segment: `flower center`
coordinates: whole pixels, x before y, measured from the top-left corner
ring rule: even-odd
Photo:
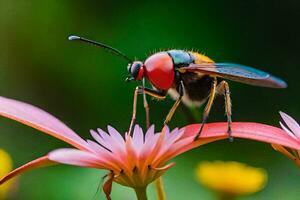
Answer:
[[[152,168],[150,165],[148,165],[143,168],[139,168],[135,166],[131,171],[130,173],[126,172],[125,170],[121,170],[119,174],[115,174],[114,181],[122,185],[135,188],[139,188],[146,187],[147,185],[155,180],[163,174],[163,171]]]

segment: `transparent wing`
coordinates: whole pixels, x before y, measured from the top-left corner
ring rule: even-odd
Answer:
[[[282,80],[263,71],[250,67],[238,64],[232,63],[206,63],[202,64],[191,64],[187,67],[183,67],[179,69],[182,72],[200,72],[205,74],[212,75],[239,82],[257,86],[265,87],[278,88],[286,88],[287,84]]]

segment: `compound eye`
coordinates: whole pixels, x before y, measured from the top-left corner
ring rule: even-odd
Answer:
[[[136,79],[138,77],[139,71],[142,66],[142,63],[135,63],[131,66],[130,71],[130,72],[133,78],[134,77]]]

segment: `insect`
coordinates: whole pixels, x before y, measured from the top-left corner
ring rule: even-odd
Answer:
[[[129,131],[130,134],[135,121],[137,98],[138,94],[143,93],[144,105],[146,112],[147,124],[149,124],[149,107],[146,99],[146,95],[159,99],[165,99],[168,94],[174,98],[175,102],[171,108],[164,121],[164,125],[168,124],[181,101],[187,105],[201,106],[203,103],[207,102],[203,112],[202,123],[198,133],[195,137],[195,140],[198,139],[207,120],[216,95],[224,95],[225,101],[225,112],[227,117],[228,127],[227,133],[231,139],[231,127],[232,119],[231,102],[229,85],[226,80],[219,81],[220,78],[257,86],[275,88],[286,88],[287,84],[282,80],[267,73],[257,69],[234,63],[216,63],[208,57],[197,52],[180,50],[175,49],[156,53],[147,58],[144,62],[131,60],[124,54],[118,50],[102,43],[97,42],[78,36],[70,36],[68,40],[77,40],[85,42],[104,48],[121,57],[128,62],[128,69],[129,75],[126,81],[142,81],[142,86],[138,86],[134,92],[133,111],[133,115]],[[145,80],[149,81],[153,88],[145,88]]]

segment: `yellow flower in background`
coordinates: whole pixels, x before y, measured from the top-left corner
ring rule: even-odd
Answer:
[[[221,198],[228,199],[234,199],[238,196],[247,195],[260,191],[266,185],[267,181],[267,174],[265,170],[260,168],[255,168],[239,162],[231,161],[226,162],[220,161],[215,161],[211,162],[200,162],[196,170],[197,180],[203,185],[219,194]]]
[[[12,170],[12,161],[10,155],[2,149],[0,149],[0,177],[2,177]],[[9,190],[10,189],[13,182],[13,179],[12,181],[8,181],[8,182],[0,186],[0,200],[4,200],[6,197]]]

